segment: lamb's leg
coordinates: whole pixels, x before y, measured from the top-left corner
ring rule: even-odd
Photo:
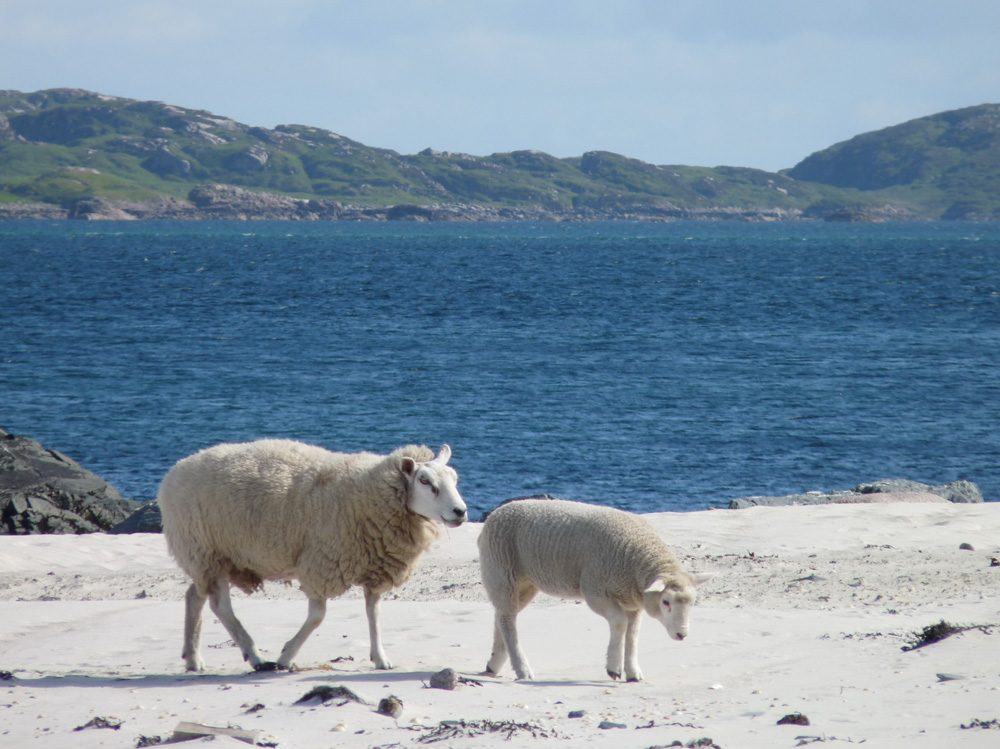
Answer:
[[[386,655],[383,648],[380,631],[380,611],[381,593],[373,592],[365,588],[364,592],[367,618],[368,618],[371,648],[370,657],[377,669],[389,670],[393,667]]]
[[[610,628],[610,637],[606,661],[606,671],[613,680],[621,679],[624,663],[625,637],[628,624],[628,616],[620,604],[612,599],[598,598],[587,598],[586,601],[589,607],[607,620]]]
[[[487,665],[487,672],[492,673],[497,673],[504,663],[508,654],[518,680],[533,680],[534,676],[525,654],[520,646],[516,626],[516,619],[519,612],[525,608],[536,595],[538,591],[533,585],[522,585],[517,592],[516,606],[513,612],[497,608],[495,622],[494,651]],[[503,647],[497,648],[497,638],[498,634]]]
[[[638,662],[638,640],[641,621],[641,609],[636,610],[627,612],[627,627],[625,635],[625,643],[624,654],[626,679],[630,682],[638,682],[644,678]]]
[[[243,654],[244,658],[254,670],[271,670],[275,668],[273,664],[263,662],[257,651],[252,639],[235,615],[232,608],[229,589],[229,580],[227,576],[221,576],[214,582],[209,595],[209,601],[212,611],[220,620]]]
[[[323,621],[326,611],[326,598],[309,597],[308,611],[306,620],[295,636],[286,643],[276,663],[278,669],[291,669],[292,661],[308,637]]]
[[[204,662],[200,653],[202,617],[203,608],[206,601],[206,596],[199,592],[197,585],[192,583],[187,592],[185,598],[186,603],[185,614],[184,643],[182,655],[186,663],[186,671],[204,671]]]

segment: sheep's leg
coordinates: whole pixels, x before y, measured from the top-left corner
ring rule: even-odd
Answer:
[[[309,597],[308,610],[306,621],[294,637],[286,643],[276,663],[278,669],[291,669],[292,661],[308,637],[323,621],[326,611],[326,598]]]
[[[513,611],[497,608],[495,620],[494,641],[494,649],[487,667],[487,672],[497,674],[509,655],[517,680],[533,680],[534,676],[525,654],[520,646],[516,626],[517,614],[526,607],[539,591],[533,586],[521,586],[517,592],[516,604]]]
[[[624,655],[626,680],[630,682],[638,682],[644,678],[638,662],[638,639],[641,620],[641,609],[627,612],[627,626],[625,636]]]
[[[204,671],[204,662],[200,654],[202,618],[202,613],[206,598],[198,589],[197,585],[192,583],[187,592],[185,598],[186,603],[185,614],[184,643],[182,657],[186,663],[186,671]]]
[[[252,639],[235,615],[231,603],[229,588],[229,581],[227,576],[220,576],[214,583],[209,595],[209,601],[211,609],[221,622],[241,650],[244,658],[254,670],[272,670],[274,666],[263,661],[257,651]]]
[[[614,680],[620,679],[624,670],[625,638],[628,625],[628,615],[619,603],[611,599],[598,598],[600,599],[588,598],[586,601],[589,607],[607,620],[610,628],[610,637],[606,661],[606,670],[609,676]]]
[[[381,639],[380,626],[380,613],[381,593],[377,593],[365,588],[364,592],[367,617],[368,621],[371,647],[370,652],[370,657],[377,669],[389,670],[393,667],[384,651]]]

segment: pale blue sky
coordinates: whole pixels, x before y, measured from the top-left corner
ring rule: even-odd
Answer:
[[[325,128],[370,145],[411,153],[430,147],[479,155],[531,148],[564,157],[605,149],[658,164],[751,166],[771,170],[790,167],[809,154],[857,134],[948,109],[1000,101],[1000,0],[578,0],[428,0],[407,2],[383,0],[0,0],[0,89],[30,90],[70,87],[212,111],[250,125],[305,124]]]

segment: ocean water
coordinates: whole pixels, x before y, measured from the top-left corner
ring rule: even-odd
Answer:
[[[177,459],[216,442],[287,436],[335,449],[387,451],[410,442],[450,446],[473,517],[508,497],[541,492],[643,512],[705,509],[739,496],[839,489],[882,478],[908,478],[937,484],[964,478],[977,482],[988,499],[1000,499],[1000,226],[973,223],[767,224],[720,222],[555,224],[536,223],[466,224],[225,222],[7,222],[0,222],[0,427],[66,453],[134,499],[152,499],[162,476]]]

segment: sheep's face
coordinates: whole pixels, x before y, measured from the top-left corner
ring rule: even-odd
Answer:
[[[690,584],[672,583],[668,584],[661,578],[657,578],[644,592],[644,607],[649,614],[663,623],[671,638],[680,641],[685,639],[689,632],[689,623],[690,611],[696,600],[695,586],[709,579],[710,575],[688,575]]]
[[[447,463],[452,453],[448,445],[444,445],[435,459],[424,463],[419,463],[408,457],[403,459],[402,470],[408,482],[407,505],[411,511],[429,519],[442,522],[449,527],[456,527],[467,521],[467,508],[457,488],[458,475]]]

